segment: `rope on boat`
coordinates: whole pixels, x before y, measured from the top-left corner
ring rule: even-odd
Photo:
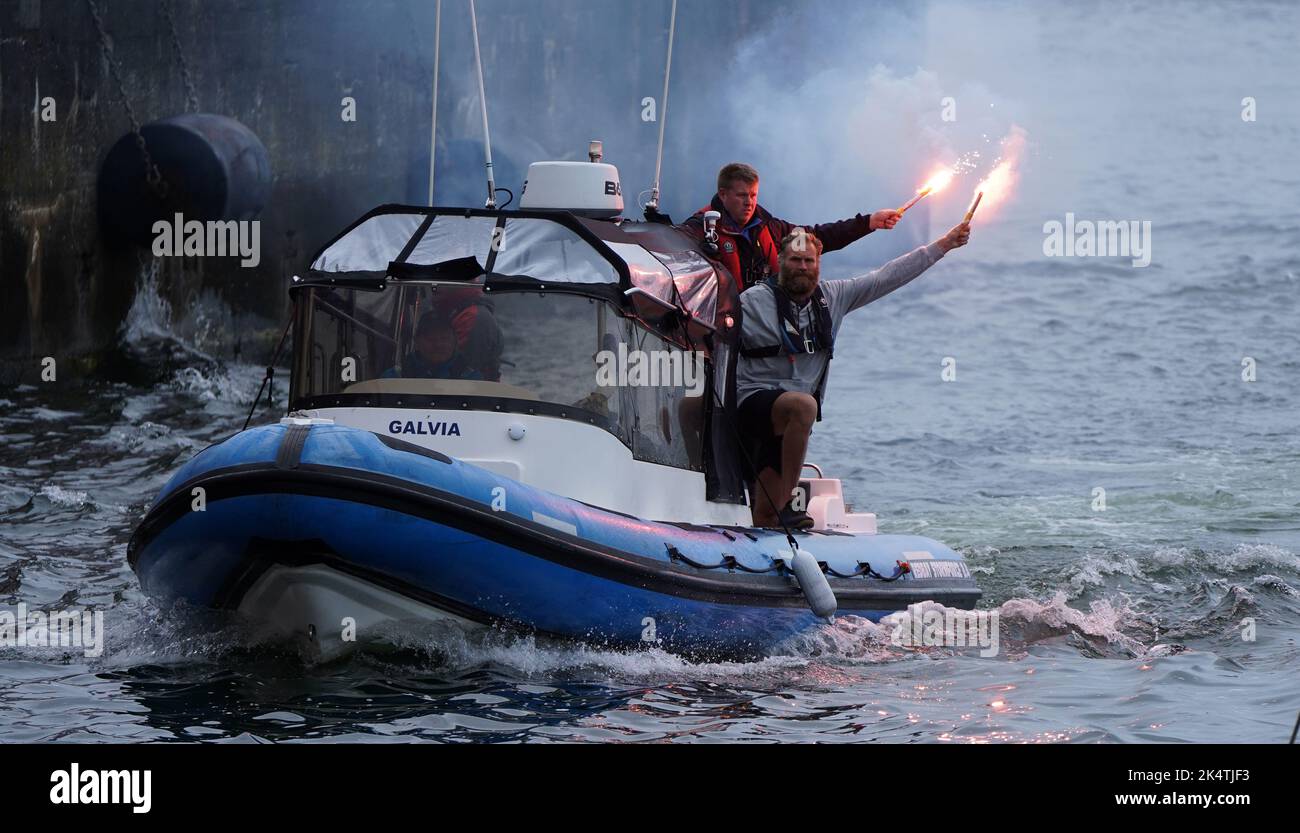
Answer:
[[[287,337],[296,316],[297,303],[296,298],[291,308],[290,315],[281,336],[279,343],[267,368],[261,385],[244,424],[243,430],[247,430],[264,391],[273,381],[274,369],[283,351]],[[271,401],[271,395],[268,393],[268,405]]]
[[[898,561],[895,573],[891,576],[887,577],[875,571],[868,562],[859,562],[856,570],[852,573],[844,574],[826,565],[826,571],[830,574],[840,578],[852,578],[860,576],[864,576],[886,582],[892,582],[911,572],[909,564],[903,561]]]
[[[715,564],[707,564],[693,559],[683,553],[675,546],[665,543],[665,547],[670,561],[683,563],[691,567],[702,570],[726,569],[730,572],[739,571],[752,574],[763,574],[774,573],[781,576],[790,572],[783,562],[778,560],[766,568],[758,568],[750,567],[738,561],[732,554],[721,553],[722,560]],[[869,563],[860,561],[856,569],[851,573],[843,573],[834,569],[826,562],[817,562],[822,572],[839,578],[848,579],[860,577],[872,578],[885,582],[892,582],[911,572],[907,562],[899,561],[894,575],[887,577],[874,570]]]

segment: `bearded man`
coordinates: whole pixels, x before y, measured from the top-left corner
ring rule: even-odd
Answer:
[[[802,469],[813,423],[821,419],[821,407],[836,335],[845,316],[909,283],[953,249],[967,244],[970,230],[965,222],[932,243],[904,255],[861,277],[821,282],[819,272],[823,244],[814,233],[798,227],[780,241],[778,275],[748,288],[741,296],[742,317],[740,354],[735,378],[740,434],[751,452],[756,482],[750,489],[754,525],[807,529],[815,522],[802,508],[795,508],[791,500]]]

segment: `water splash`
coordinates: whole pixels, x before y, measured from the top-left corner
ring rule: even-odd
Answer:
[[[172,307],[161,292],[161,266],[158,258],[142,261],[132,304],[119,329],[119,342],[130,358],[144,365],[166,369],[184,366],[214,367],[218,365],[218,360],[178,332]],[[192,308],[188,314],[194,315]]]
[[[1067,594],[1059,590],[1047,601],[1019,598],[1006,601],[999,608],[1002,624],[1007,628],[1009,637],[1026,644],[1073,634],[1081,637],[1095,647],[1116,647],[1132,656],[1142,656],[1146,649],[1141,642],[1126,633],[1124,629],[1149,626],[1126,602],[1106,599],[1092,601],[1087,612],[1069,606]]]
[[[39,494],[57,506],[79,509],[92,504],[86,491],[69,490],[59,486],[51,484],[42,487]]]

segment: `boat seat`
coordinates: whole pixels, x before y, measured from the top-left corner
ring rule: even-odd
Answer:
[[[815,478],[800,478],[799,487],[806,489],[806,512],[815,520],[811,531],[876,534],[877,530],[876,516],[872,513],[851,513],[844,501],[840,479],[822,477],[820,468],[807,463],[806,467],[814,469],[819,476]]]

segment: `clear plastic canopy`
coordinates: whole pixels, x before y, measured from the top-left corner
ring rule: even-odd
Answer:
[[[553,283],[618,284],[619,272],[610,260],[574,230],[552,219],[536,218],[473,216],[454,214],[435,215],[421,233],[429,215],[417,213],[387,213],[371,216],[328,246],[312,264],[311,271],[323,274],[346,274],[382,277],[396,261],[411,267],[430,266],[473,257],[481,267],[497,275],[530,278]]]
[[[697,320],[715,328],[738,305],[735,298],[719,296],[730,284],[696,248],[694,240],[670,227],[655,224],[580,220],[566,216],[516,216],[512,213],[448,212],[386,206],[373,212],[324,248],[311,264],[311,273],[318,277],[383,281],[386,277],[444,279],[435,272],[441,266],[458,270],[456,280],[474,279],[476,269],[495,278],[524,278],[550,285],[604,286],[607,293],[635,287],[667,307],[683,306]],[[626,273],[629,283],[621,285],[622,272]]]

